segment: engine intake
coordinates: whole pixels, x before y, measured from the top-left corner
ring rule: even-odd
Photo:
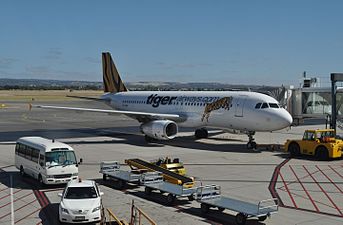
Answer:
[[[176,136],[178,131],[178,127],[176,123],[174,121],[166,120],[155,120],[147,123],[142,124],[141,127],[141,131],[146,135],[152,138],[159,140],[168,140],[172,139]]]

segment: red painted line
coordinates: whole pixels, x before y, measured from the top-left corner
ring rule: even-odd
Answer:
[[[343,194],[343,191],[334,183],[330,177],[328,177],[316,164],[316,168],[331,182],[331,184],[333,184],[337,189],[338,190]]]
[[[34,194],[32,192],[28,194],[15,199],[13,202],[15,202],[28,196]],[[6,206],[11,204],[11,202],[8,203],[0,206],[0,209]]]
[[[278,176],[279,173],[281,169],[286,163],[290,161],[290,158],[289,158],[287,159],[286,159],[281,163],[275,167],[271,180],[269,184],[268,188],[273,198],[277,198],[279,206],[284,206],[282,200],[275,189]]]
[[[45,200],[44,196],[42,196],[42,193],[38,190],[34,190],[35,195],[39,203],[42,207],[45,207],[47,204]]]
[[[319,210],[317,206],[312,198],[309,194],[307,190],[305,188],[303,184],[300,180],[297,175],[293,169],[291,165],[289,165],[289,167],[293,173],[300,185],[301,185],[307,196],[309,198],[313,205],[316,211],[319,212]]]
[[[311,177],[321,190],[326,196],[332,204],[340,214],[342,216],[343,216],[342,212],[340,210],[334,202],[330,197],[327,192],[323,189],[316,179],[311,175]],[[303,164],[303,166],[304,170],[309,173],[309,172]]]
[[[10,194],[8,194],[6,195],[1,197],[0,200],[4,199],[6,197],[10,196]],[[12,193],[15,194],[23,190],[21,189],[15,192]]]
[[[31,213],[16,221],[15,220],[15,224],[16,224],[21,221],[27,218],[38,211],[42,209],[40,208],[36,210]]]
[[[331,165],[327,166],[332,170],[339,176],[343,179],[343,176],[339,173],[333,168],[332,169]]]
[[[35,198],[34,200],[22,206],[21,207],[14,210],[15,212],[18,211],[23,208],[31,204],[37,200]],[[1,219],[11,214],[11,213],[12,212],[8,213],[0,217],[0,219]]]
[[[289,189],[280,171],[279,173],[280,177],[284,185],[284,187],[285,187],[288,194],[291,199],[292,202],[295,208],[299,208],[298,207]]]

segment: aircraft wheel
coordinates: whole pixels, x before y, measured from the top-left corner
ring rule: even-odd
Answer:
[[[257,143],[253,141],[252,142],[248,142],[247,145],[247,149],[256,149],[257,147]]]

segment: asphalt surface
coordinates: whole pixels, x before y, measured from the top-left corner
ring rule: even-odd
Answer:
[[[143,187],[129,185],[122,191],[114,181],[103,181],[98,169],[101,161],[115,160],[121,163],[130,158],[140,158],[148,161],[167,156],[180,158],[184,163],[188,174],[197,180],[197,185],[216,184],[221,186],[222,195],[228,197],[257,204],[260,200],[279,197],[279,211],[262,223],[253,218],[248,220],[247,224],[343,224],[343,165],[341,160],[320,162],[310,158],[288,159],[288,155],[278,150],[274,151],[269,145],[283,144],[288,138],[301,138],[305,128],[323,128],[324,125],[316,124],[295,127],[272,133],[257,133],[255,137],[260,146],[257,151],[247,150],[246,143],[248,139],[245,135],[224,134],[215,132],[206,140],[194,140],[191,129],[181,129],[180,137],[170,141],[151,144],[147,144],[139,130],[139,123],[124,116],[113,116],[95,113],[80,113],[52,110],[34,109],[29,112],[27,103],[19,102],[4,102],[7,106],[0,109],[0,224],[11,224],[12,218],[15,224],[59,224],[57,218],[59,198],[57,194],[63,190],[63,186],[49,186],[41,189],[36,181],[29,177],[22,178],[14,167],[14,143],[21,136],[40,136],[57,139],[71,145],[75,150],[78,158],[83,158],[83,163],[79,168],[79,174],[84,179],[94,179],[99,183],[101,191],[105,193],[103,200],[105,208],[109,208],[121,219],[130,220],[132,201],[159,224],[235,224],[235,212],[228,210],[221,212],[214,209],[207,214],[201,214],[200,203],[183,198],[178,200],[174,206],[165,205],[166,195],[155,192],[151,195],[145,195]],[[70,101],[66,102],[55,102],[54,105],[66,105],[78,107],[109,108],[101,103],[86,101]],[[12,204],[14,215],[10,214]]]

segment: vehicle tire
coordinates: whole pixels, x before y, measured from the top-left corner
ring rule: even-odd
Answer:
[[[20,166],[20,175],[23,177],[25,177],[26,174],[25,173],[23,166]]]
[[[291,143],[288,147],[288,152],[289,152],[291,157],[296,157],[300,155],[300,146],[296,143]]]
[[[267,216],[267,215],[263,216],[258,217],[258,220],[261,221],[261,222],[266,220]]]
[[[167,204],[170,205],[171,205],[175,202],[176,196],[170,193],[167,195]]]
[[[105,174],[103,174],[103,181],[106,181],[107,179],[107,175]]]
[[[205,203],[201,203],[201,212],[205,214],[208,213],[210,208],[208,204]]]
[[[236,218],[236,223],[239,225],[244,225],[246,222],[247,217],[246,215],[242,213],[239,213],[237,214],[235,220]]]
[[[328,148],[327,150],[327,148],[323,146],[319,146],[316,150],[315,155],[316,159],[321,161],[326,160],[330,159],[329,158]]]
[[[125,187],[126,183],[124,180],[118,180],[118,185],[120,189],[123,189]]]
[[[147,195],[151,195],[152,191],[152,189],[148,187],[145,187],[145,194]]]
[[[38,180],[41,187],[44,187],[45,186],[45,182],[44,184],[41,174],[38,175]]]
[[[218,210],[218,211],[223,212],[225,209],[226,208],[218,207],[217,206]]]

